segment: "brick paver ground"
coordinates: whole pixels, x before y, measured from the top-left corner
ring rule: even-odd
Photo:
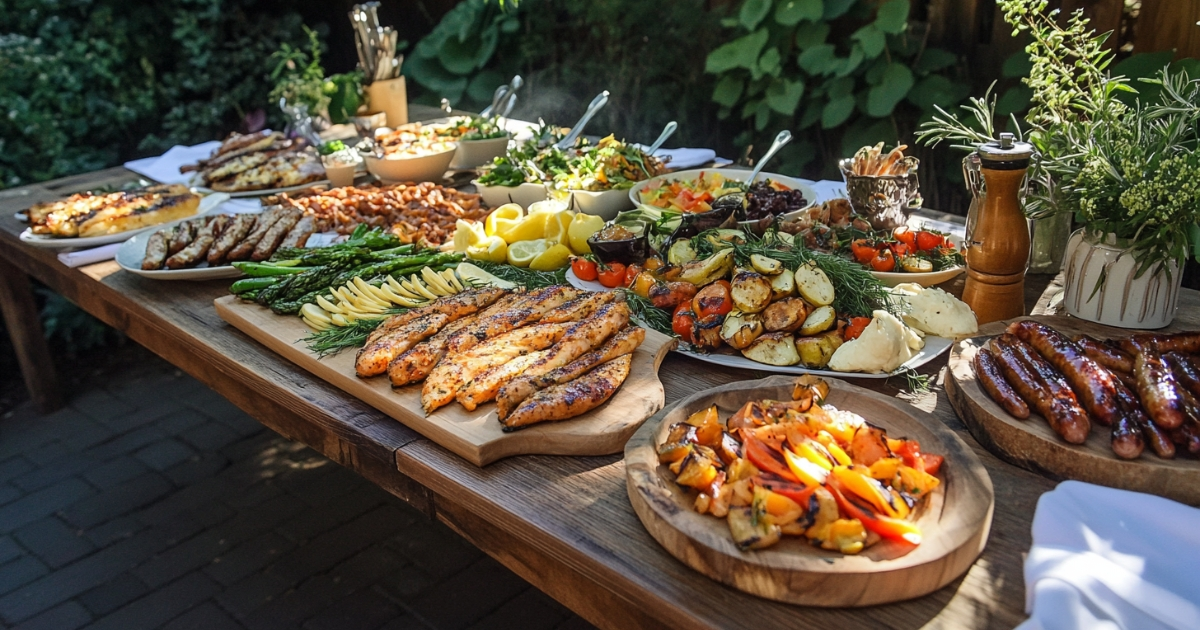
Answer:
[[[589,628],[588,624],[444,527],[308,448],[281,438],[193,379],[144,352],[142,365],[84,383],[66,410],[39,417],[26,402],[0,418],[0,628],[66,630],[78,628],[200,630],[302,628],[306,630],[512,628],[531,630]]]

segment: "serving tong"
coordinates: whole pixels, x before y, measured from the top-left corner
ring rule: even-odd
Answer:
[[[512,79],[509,84],[499,86],[494,93],[491,104],[480,113],[480,117],[487,119],[491,117],[496,111],[508,106],[509,100],[507,100],[511,95],[511,104],[515,105],[516,92],[523,86],[523,78],[519,75],[515,75]],[[508,114],[501,114],[502,118]]]
[[[607,104],[610,93],[606,89],[594,98],[583,115],[576,124],[572,126],[570,132],[561,140],[554,145],[556,150],[564,151],[573,147],[576,141],[595,114]]]

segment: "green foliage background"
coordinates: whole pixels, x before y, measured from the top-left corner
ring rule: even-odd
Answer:
[[[239,127],[247,113],[267,106],[269,58],[282,42],[305,43],[299,16],[287,10],[287,3],[247,0],[0,0],[0,189],[106,167],[134,157],[159,153],[175,144],[215,139]]]

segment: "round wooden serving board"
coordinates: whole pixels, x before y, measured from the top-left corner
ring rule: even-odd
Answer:
[[[945,455],[945,463],[939,475],[943,482],[927,500],[917,521],[925,540],[917,547],[883,540],[855,557],[822,550],[799,538],[787,537],[769,549],[741,552],[734,543],[725,520],[694,512],[689,495],[675,483],[667,467],[658,463],[655,447],[665,439],[670,426],[696,411],[716,403],[724,420],[750,399],[790,400],[794,377],[774,376],[764,379],[734,383],[695,394],[650,418],[626,445],[625,456],[627,488],[632,505],[648,532],[670,553],[690,567],[722,583],[768,599],[809,606],[836,607],[868,606],[910,599],[933,592],[966,572],[986,545],[995,500],[990,477],[967,445],[938,420],[886,396],[830,378],[831,391],[827,404],[862,415],[867,420],[888,430],[890,436],[916,438],[926,452]]]
[[[1159,459],[1148,446],[1138,459],[1126,460],[1115,457],[1110,446],[1111,433],[1107,427],[1094,425],[1088,440],[1082,445],[1071,445],[1061,439],[1041,416],[1034,413],[1026,420],[1015,419],[990,398],[977,382],[973,366],[974,354],[992,337],[1002,333],[1011,320],[983,325],[978,336],[956,343],[951,349],[946,391],[953,407],[975,438],[988,449],[1015,465],[1059,479],[1070,479],[1158,495],[1192,505],[1200,505],[1200,461],[1181,457],[1171,460]],[[1127,337],[1134,332],[1063,316],[1041,316],[1032,318],[1051,327],[1068,336],[1087,334],[1099,339]]]

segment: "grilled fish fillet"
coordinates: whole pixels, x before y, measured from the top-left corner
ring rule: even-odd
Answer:
[[[427,414],[452,401],[460,388],[477,375],[492,367],[501,365],[516,358],[551,346],[562,337],[569,325],[563,324],[541,324],[514,330],[498,336],[467,351],[456,355],[447,355],[430,374],[426,379],[422,391],[422,406]]]
[[[546,313],[540,321],[544,323],[558,323],[572,321],[579,321],[589,317],[602,307],[613,302],[618,296],[617,291],[600,291],[586,294],[556,308]]]
[[[468,411],[473,411],[480,405],[494,399],[501,386],[519,375],[531,366],[544,359],[547,354],[554,350],[549,349],[531,353],[490,368],[477,375],[458,390],[454,398]]]
[[[447,341],[461,330],[473,325],[478,321],[521,302],[526,296],[522,294],[511,294],[503,297],[482,311],[450,323],[435,335],[396,358],[388,365],[388,375],[393,387],[399,387],[425,379],[445,355]]]
[[[510,309],[479,321],[476,325],[459,332],[449,341],[446,349],[448,355],[452,356],[467,351],[486,340],[536,322],[547,312],[565,303],[578,295],[578,290],[565,286],[557,285],[533,292],[526,301],[516,308]]]
[[[389,333],[372,344],[360,349],[356,357],[355,367],[357,376],[364,378],[385,373],[390,362],[396,357],[408,350],[421,341],[433,335],[449,321],[449,316],[442,313],[430,313],[413,320]]]
[[[486,289],[472,289],[450,296],[440,298],[429,304],[391,316],[377,327],[367,338],[366,345],[370,345],[374,341],[391,331],[421,316],[431,313],[442,313],[451,317],[450,321],[454,321],[488,306],[496,301],[506,293],[503,289],[484,288]]]
[[[539,390],[566,382],[578,377],[597,366],[620,356],[633,353],[645,339],[645,329],[630,325],[618,332],[602,346],[579,357],[570,363],[541,375],[522,375],[502,387],[497,396],[499,418],[503,420],[523,402]]]
[[[586,374],[560,385],[556,385],[536,393],[524,402],[503,422],[505,431],[511,431],[542,422],[563,420],[575,417],[599,406],[608,400],[620,387],[629,374],[632,355],[626,354],[602,364]]]

